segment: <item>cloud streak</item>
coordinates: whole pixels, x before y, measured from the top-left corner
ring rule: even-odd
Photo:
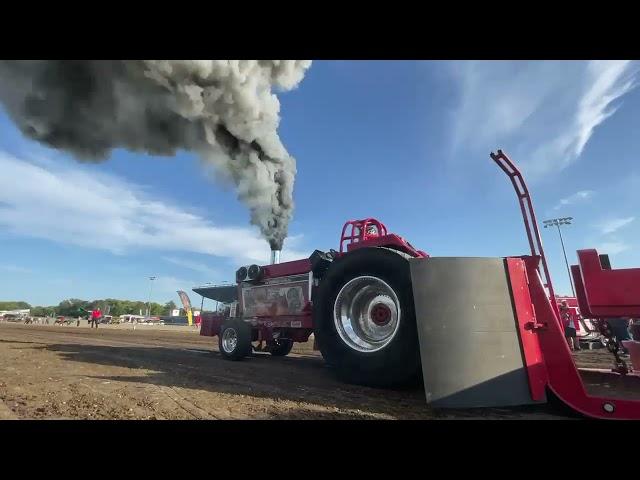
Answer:
[[[630,249],[630,245],[623,242],[616,241],[614,242],[606,242],[600,243],[597,247],[598,252],[602,254],[606,254],[615,255],[621,253]]]
[[[499,62],[478,61],[453,64],[452,73],[459,87],[460,101],[453,128],[453,143],[455,152],[463,146],[490,150],[501,146],[523,160],[529,176],[539,176],[555,173],[571,165],[580,156],[596,128],[614,114],[619,106],[616,102],[635,87],[639,63],[628,61],[531,61]]]
[[[33,271],[27,268],[22,267],[14,265],[0,265],[0,270],[5,271],[10,273],[14,273],[29,274],[33,273]]]
[[[198,272],[205,275],[213,278],[219,275],[219,272],[201,263],[196,262],[181,258],[175,257],[162,257],[162,259],[177,266]]]
[[[575,204],[586,200],[592,197],[595,192],[590,190],[582,190],[584,191],[579,191],[571,195],[560,200],[557,205],[553,207],[553,210],[558,210],[562,207]]]
[[[84,166],[50,162],[30,163],[0,151],[0,170],[6,180],[0,190],[0,227],[17,236],[40,238],[60,243],[110,251],[119,255],[138,249],[173,252],[181,251],[229,258],[236,262],[249,262],[266,263],[269,258],[269,248],[256,231],[248,228],[217,225],[204,217],[145,194],[142,187],[127,182],[117,177],[86,169]],[[307,253],[296,250],[299,239],[293,238],[283,250],[283,259],[306,257]]]
[[[168,295],[173,294],[174,296],[173,300],[178,304],[179,304],[177,293],[178,290],[182,290],[188,293],[191,292],[191,288],[199,282],[192,279],[185,279],[172,276],[159,276],[154,280],[153,293],[153,298],[156,294],[160,295],[163,294]],[[152,300],[153,301],[160,301],[158,300]]]
[[[597,224],[597,228],[599,229],[602,234],[611,234],[628,225],[634,221],[636,217],[627,217],[625,218],[614,218],[606,220]]]

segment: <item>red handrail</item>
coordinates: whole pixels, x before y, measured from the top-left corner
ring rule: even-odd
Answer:
[[[490,156],[507,175],[511,181],[519,201],[528,240],[532,256],[539,256],[542,264],[545,278],[544,286],[547,287],[550,300],[557,319],[560,323],[559,309],[555,300],[555,295],[543,247],[531,198],[525,181],[520,171],[513,162],[502,150],[498,150],[497,153],[490,152]]]

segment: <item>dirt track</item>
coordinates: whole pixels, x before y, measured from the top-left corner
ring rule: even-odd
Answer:
[[[228,362],[218,354],[214,339],[199,336],[196,332],[142,329],[132,330],[120,327],[91,330],[85,327],[26,325],[0,323],[0,418],[143,419],[422,419],[445,418],[563,418],[546,406],[521,408],[436,412],[427,408],[422,389],[400,392],[365,388],[342,384],[335,379],[320,357],[307,345],[298,346],[288,358],[275,358],[265,354],[258,354],[242,362]],[[590,366],[602,366],[602,352],[585,353]]]

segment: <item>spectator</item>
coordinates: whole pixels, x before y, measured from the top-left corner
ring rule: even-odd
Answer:
[[[84,314],[88,313],[86,310],[81,307],[78,307],[77,316],[77,324],[78,328],[80,326],[80,322]]]
[[[611,318],[607,319],[607,323],[608,323],[619,349],[626,355],[629,351],[623,346],[622,341],[629,340],[630,338],[628,329],[629,319],[620,317],[621,318]]]
[[[571,313],[566,300],[563,300],[559,308],[561,317],[565,332],[565,337],[571,351],[576,351],[581,350],[577,336],[576,325],[576,321]]]
[[[99,307],[96,307],[91,313],[91,327],[92,329],[95,325],[96,330],[98,327],[98,323],[99,323],[102,316],[102,313]]]
[[[629,324],[629,333],[630,335],[632,340],[640,342],[640,318],[631,318]]]

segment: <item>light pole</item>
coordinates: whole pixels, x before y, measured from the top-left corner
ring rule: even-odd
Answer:
[[[573,295],[575,297],[575,292],[571,274],[566,254],[565,248],[561,231],[560,225],[571,225],[572,217],[565,217],[563,218],[557,218],[543,221],[544,225],[544,228],[556,226],[560,239],[564,257],[567,270]]]
[[[150,303],[153,285],[153,281],[158,277],[155,276],[151,276],[149,277],[150,283],[150,288],[148,301],[147,308],[147,317],[150,317]]]

